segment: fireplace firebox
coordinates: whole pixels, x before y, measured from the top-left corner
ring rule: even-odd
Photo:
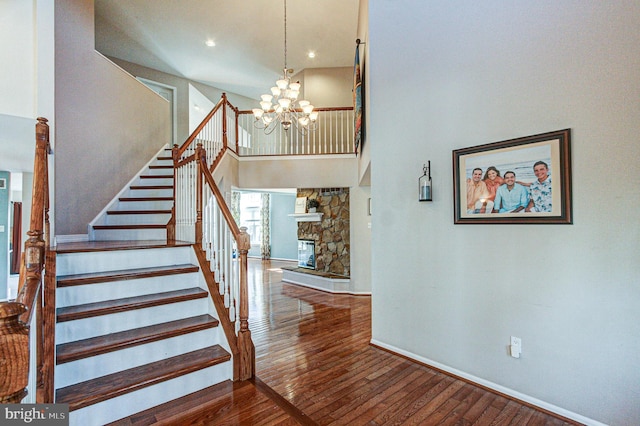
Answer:
[[[315,254],[315,240],[308,240],[302,239],[298,241],[298,266],[304,268],[315,269],[316,265]]]

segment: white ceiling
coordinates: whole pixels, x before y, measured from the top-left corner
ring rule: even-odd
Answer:
[[[96,30],[96,49],[103,54],[210,85],[255,99],[267,91],[282,74],[284,63],[284,0],[95,0]],[[306,68],[343,67],[353,65],[356,44],[359,0],[287,0],[287,66],[298,72]],[[215,40],[216,47],[206,47],[205,42],[209,39]],[[312,50],[317,56],[310,60],[306,54]]]

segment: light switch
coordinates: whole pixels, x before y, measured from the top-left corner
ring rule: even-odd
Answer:
[[[0,225],[0,232],[5,232],[5,227],[4,225]]]

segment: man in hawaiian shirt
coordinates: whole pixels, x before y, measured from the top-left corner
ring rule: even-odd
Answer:
[[[533,169],[534,173],[537,178],[529,187],[530,193],[530,200],[525,212],[552,212],[552,189],[551,178],[549,175],[548,166],[544,161],[539,161],[534,164]]]
[[[474,213],[491,213],[493,206],[493,201],[489,200],[489,191],[485,183],[482,179],[482,169],[476,167],[472,172],[472,178],[467,178],[466,185],[467,183],[467,213],[473,214]]]

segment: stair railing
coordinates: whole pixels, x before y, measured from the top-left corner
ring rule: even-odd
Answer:
[[[39,402],[53,402],[53,371],[54,317],[47,289],[43,292],[43,278],[50,273],[46,259],[50,259],[49,252],[49,201],[48,156],[51,152],[49,140],[49,127],[45,118],[39,118],[36,127],[36,146],[33,182],[29,237],[25,246],[17,297],[15,301],[0,303],[0,403],[20,403],[28,394],[27,388],[37,389],[36,398]],[[35,373],[30,376],[29,370]]]
[[[234,361],[234,380],[246,380],[254,376],[254,349],[248,325],[247,254],[250,248],[250,238],[245,228],[239,228],[232,216],[225,199],[215,183],[207,161],[208,155],[202,143],[198,143],[193,154],[183,160],[176,162],[174,171],[176,183],[175,190],[176,236],[178,240],[193,242],[195,251],[232,353]]]
[[[174,145],[172,152],[174,164],[174,205],[171,218],[167,227],[167,240],[192,242],[216,309],[234,357],[234,380],[246,380],[253,376],[255,369],[254,349],[248,324],[247,255],[250,245],[250,240],[245,228],[239,228],[228,207],[228,202],[218,188],[212,175],[227,149],[243,156],[258,155],[285,155],[353,153],[353,108],[316,108],[319,114],[316,131],[306,136],[277,129],[267,141],[264,132],[254,126],[254,119],[250,111],[240,111],[230,104],[224,92],[219,102],[181,146]]]
[[[236,111],[223,94],[222,98],[182,146],[173,148],[174,170],[174,205],[168,231],[168,240],[188,241],[194,243],[194,248],[234,359],[234,380],[246,380],[253,377],[255,364],[254,349],[248,324],[247,256],[250,246],[250,239],[245,228],[239,228],[231,214],[226,201],[215,183],[211,173],[218,165],[225,151],[229,149],[228,130],[236,127]]]

